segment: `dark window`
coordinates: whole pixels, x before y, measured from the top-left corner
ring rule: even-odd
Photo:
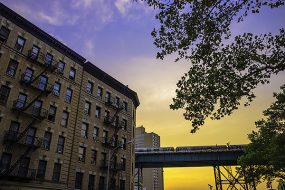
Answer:
[[[59,136],[57,146],[57,153],[58,153],[62,154],[64,150],[64,148],[65,138],[63,136]]]
[[[85,103],[84,110],[84,114],[86,115],[90,115],[91,109],[91,103],[86,101]]]
[[[60,92],[61,84],[59,82],[55,82],[53,88],[53,93],[55,96],[59,96]]]
[[[51,65],[53,60],[53,55],[49,53],[47,53],[45,57],[44,64],[47,66]]]
[[[86,87],[86,92],[92,94],[93,94],[93,86],[94,86],[93,82],[88,81]]]
[[[10,61],[6,71],[6,74],[12,77],[14,77],[15,76],[18,65],[18,62],[16,60],[10,59]]]
[[[10,126],[9,131],[6,137],[8,141],[9,140],[15,140],[17,138],[20,126],[20,123],[19,122],[11,121],[11,122]]]
[[[48,120],[54,122],[55,121],[56,113],[57,108],[54,106],[50,105],[49,111],[48,114]]]
[[[115,106],[118,107],[120,106],[120,98],[119,97],[115,97]]]
[[[122,170],[125,171],[126,167],[126,159],[125,158],[121,158]]]
[[[86,148],[82,146],[79,146],[79,149],[78,160],[82,162],[85,162]]]
[[[93,139],[96,140],[97,140],[97,138],[99,135],[99,128],[98,127],[94,127],[93,132]]]
[[[9,36],[10,30],[7,28],[3,26],[1,26],[0,33],[0,41],[5,43],[7,40]]]
[[[108,131],[105,131],[104,129],[103,134],[103,143],[107,143],[108,141]]]
[[[62,73],[64,72],[65,64],[63,61],[59,61],[58,66],[58,70],[61,74]]]
[[[103,189],[101,190],[105,189],[105,177],[101,176],[100,175],[99,182],[99,188],[100,190]]]
[[[119,123],[119,118],[118,114],[115,118],[114,123],[113,121],[113,126],[118,127]]]
[[[120,190],[125,190],[125,180],[120,180]]]
[[[36,130],[36,128],[30,127],[27,132],[26,141],[24,142],[28,145],[34,145]]]
[[[61,126],[66,127],[67,127],[69,115],[69,112],[65,111],[63,111],[61,122]]]
[[[33,45],[33,46],[30,52],[30,55],[29,55],[31,59],[36,60],[38,57],[40,50],[41,49],[37,46]]]
[[[6,86],[2,85],[0,88],[0,105],[6,106],[7,102],[10,92],[10,88]]]
[[[21,80],[22,78],[22,82],[29,83],[31,80],[32,82],[34,70],[28,67],[27,67],[24,73],[24,75],[23,73]]]
[[[122,147],[125,151],[126,147],[126,138],[122,138]]]
[[[95,178],[95,176],[91,174],[89,174],[89,179],[88,186],[88,190],[94,190]]]
[[[40,116],[41,115],[42,105],[42,101],[38,100],[37,99],[34,103],[33,107],[32,108],[32,115],[36,117]]]
[[[26,177],[28,173],[29,166],[30,160],[30,158],[25,157],[27,158],[22,158],[19,165],[18,174],[19,177]]]
[[[124,110],[127,112],[128,110],[128,104],[125,100],[123,103]]]
[[[65,101],[70,103],[72,99],[72,95],[73,93],[72,89],[68,88],[67,89],[65,97]]]
[[[87,138],[88,134],[88,124],[86,123],[82,123],[81,132],[81,137],[86,138]]]
[[[123,124],[123,129],[126,130],[127,130],[127,120],[125,119],[123,119],[122,126]]]
[[[82,187],[83,173],[79,172],[76,172],[75,188],[76,189],[81,189]]]
[[[22,108],[24,107],[26,102],[27,96],[26,94],[20,93],[16,102],[15,106],[17,109]]]
[[[97,94],[97,96],[101,99],[102,99],[103,93],[103,88],[102,87],[98,87]]]
[[[42,90],[40,91],[45,91],[47,85],[48,79],[46,76],[42,75],[39,77],[38,89]]]
[[[111,103],[109,102],[111,102],[111,93],[110,92],[106,92],[105,98],[105,102]]]
[[[91,164],[96,164],[97,158],[97,151],[93,149],[91,151]]]
[[[22,52],[25,44],[25,40],[26,41],[23,37],[19,36],[18,37],[15,45],[15,49],[20,52]]]
[[[75,79],[76,71],[76,69],[72,67],[71,66],[69,74],[69,78],[73,80]]]
[[[43,144],[43,148],[47,150],[51,149],[50,148],[51,141],[52,137],[52,133],[51,132],[47,132],[47,130],[44,135]]]
[[[96,105],[95,116],[96,118],[100,118],[101,114],[101,107],[97,106]]]
[[[55,163],[54,166],[52,180],[58,182],[59,182],[60,178],[61,168],[61,164],[59,163]]]
[[[8,153],[4,153],[3,151],[0,164],[0,171],[2,172],[4,170],[8,169],[10,166],[11,162],[12,154]]]
[[[38,166],[37,174],[37,178],[42,179],[46,178],[45,177],[46,168],[47,164],[47,161],[43,160],[40,160]]]

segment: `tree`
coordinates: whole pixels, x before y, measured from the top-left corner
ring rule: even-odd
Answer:
[[[281,93],[275,93],[274,96],[277,100],[266,110],[264,112],[264,116],[268,118],[262,119],[256,122],[257,132],[253,131],[248,137],[251,142],[247,147],[244,155],[239,158],[239,163],[245,170],[246,178],[250,180],[253,179],[258,180],[263,179],[269,181],[269,182],[273,179],[280,179],[285,180],[285,84],[281,89]]]
[[[170,106],[172,110],[184,109],[184,116],[186,120],[192,121],[192,128],[191,132],[195,132],[199,127],[203,125],[206,118],[219,119],[226,115],[230,115],[241,103],[242,97],[245,101],[244,105],[248,107],[255,97],[253,90],[260,84],[264,84],[268,83],[271,76],[285,70],[285,31],[282,27],[278,32],[259,35],[255,35],[251,33],[246,33],[232,37],[230,27],[233,22],[242,22],[250,14],[257,14],[261,11],[263,7],[278,8],[284,6],[285,0],[188,0],[141,0],[146,2],[151,6],[158,10],[156,17],[160,23],[160,27],[151,31],[154,38],[154,44],[160,49],[157,54],[157,58],[162,59],[169,54],[176,53],[177,57],[176,61],[183,59],[189,60],[191,64],[189,71],[178,81],[177,85],[176,96]]]

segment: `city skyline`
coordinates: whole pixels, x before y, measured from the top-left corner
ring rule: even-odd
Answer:
[[[157,24],[154,18],[155,11],[145,5],[126,0],[87,0],[69,1],[53,1],[39,2],[31,0],[24,1],[12,0],[0,0],[6,5],[61,41],[103,70],[129,86],[137,92],[141,102],[137,114],[137,125],[143,124],[147,129],[161,135],[161,146],[175,146],[225,144],[229,142],[233,144],[239,144],[248,143],[247,134],[254,130],[254,122],[262,117],[262,111],[266,109],[273,100],[272,93],[278,91],[285,78],[284,72],[273,79],[270,85],[260,87],[256,90],[257,98],[250,107],[238,109],[234,114],[219,121],[213,121],[207,120],[205,125],[195,134],[190,134],[190,123],[184,120],[181,111],[173,111],[168,108],[175,93],[175,85],[182,74],[188,70],[189,64],[185,61],[174,63],[175,55],[168,56],[164,61],[154,59],[156,51],[150,33]],[[188,189],[206,189],[209,183],[214,185],[213,168],[193,168],[185,169],[180,168],[176,169],[165,169],[165,190]],[[276,31],[285,20],[284,8],[273,11],[266,9],[264,14],[250,17],[246,22],[232,27],[235,34],[247,31],[257,32]]]

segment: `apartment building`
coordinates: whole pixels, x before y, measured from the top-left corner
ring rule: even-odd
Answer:
[[[147,190],[162,190],[164,189],[163,178],[163,168],[144,168],[142,172],[142,177],[143,179],[142,184],[142,188],[140,189]],[[160,136],[153,132],[149,133],[146,132],[144,127],[142,126],[141,126],[136,128],[135,133],[135,147],[138,148],[155,148],[160,147]],[[138,180],[136,180],[136,184],[139,184]]]
[[[105,189],[108,180],[109,189],[132,189],[133,185],[134,155],[132,141],[134,137],[134,131],[136,112],[139,101],[136,93],[95,66],[80,55],[4,5],[0,3],[0,134],[0,189]],[[109,123],[105,121],[104,113],[109,111]],[[110,101],[106,102],[103,96],[108,96]],[[108,171],[105,164],[111,166]],[[102,97],[98,96],[100,90]]]

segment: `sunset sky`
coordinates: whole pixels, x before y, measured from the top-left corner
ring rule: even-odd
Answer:
[[[238,109],[234,114],[219,121],[207,120],[205,125],[195,134],[190,133],[190,122],[183,120],[182,111],[173,111],[168,108],[175,94],[176,83],[184,72],[188,71],[190,63],[185,61],[174,63],[175,55],[168,56],[163,61],[154,59],[157,51],[150,33],[159,23],[155,20],[155,11],[142,3],[136,3],[131,0],[15,0],[0,0],[0,1],[38,26],[92,62],[97,66],[137,92],[141,103],[137,111],[137,124],[145,127],[148,132],[155,132],[161,136],[161,146],[181,146],[225,144],[229,142],[233,144],[239,144],[248,143],[247,134],[254,130],[254,122],[262,117],[262,111],[268,107],[273,100],[272,93],[278,91],[280,86],[285,82],[285,73],[280,74],[272,79],[271,83],[266,86],[260,86],[256,91],[257,98],[250,107]],[[203,190],[208,189],[208,184],[214,185],[213,168],[172,168],[164,170],[164,178],[165,190]],[[268,32],[277,32],[278,28],[284,27],[285,23],[285,7],[277,10],[264,9],[261,14],[248,17],[245,23],[232,25],[233,35],[245,32],[253,32],[257,33]]]

